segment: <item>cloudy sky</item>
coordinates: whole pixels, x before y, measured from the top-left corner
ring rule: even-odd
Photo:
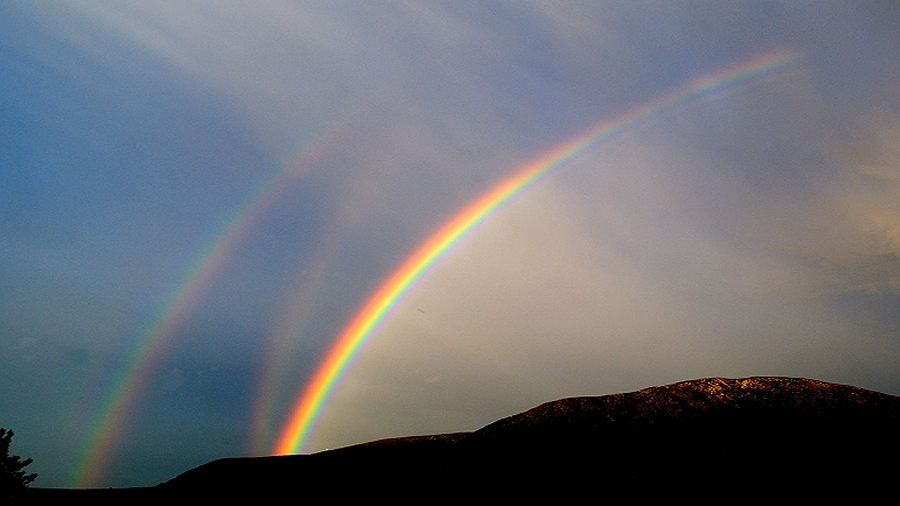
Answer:
[[[268,454],[304,387],[341,331],[371,294],[434,231],[498,182],[599,124],[615,124],[713,75],[776,55],[791,55],[788,65],[643,117],[613,139],[595,145],[516,197],[451,249],[412,289],[358,354],[303,449],[314,451],[390,436],[470,430],[558,397],[613,393],[705,376],[800,375],[900,394],[900,51],[900,11],[894,3],[809,1],[358,1],[104,1],[0,2],[0,426],[14,429],[13,453],[34,458],[35,486],[150,486],[217,457]]]

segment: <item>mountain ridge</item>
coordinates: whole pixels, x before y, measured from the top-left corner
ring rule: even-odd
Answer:
[[[252,498],[289,493],[299,487],[337,491],[342,498],[384,497],[405,499],[451,497],[460,499],[478,497],[531,499],[537,496],[574,497],[583,487],[601,491],[606,498],[667,497],[701,490],[705,497],[740,493],[745,495],[862,493],[890,488],[898,470],[894,457],[900,449],[900,397],[852,386],[796,377],[755,376],[744,378],[702,378],[618,394],[572,397],[547,402],[469,432],[390,438],[304,455],[218,459],[185,472],[149,490],[161,497]]]

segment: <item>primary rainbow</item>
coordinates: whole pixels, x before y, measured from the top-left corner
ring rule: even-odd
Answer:
[[[506,204],[554,170],[589,150],[616,137],[641,123],[686,103],[773,75],[797,61],[799,56],[791,51],[778,51],[754,58],[694,81],[673,93],[623,115],[615,121],[600,123],[576,138],[564,143],[538,159],[526,165],[479,197],[443,225],[422,244],[392,273],[368,299],[344,329],[296,402],[288,420],[274,447],[273,455],[283,455],[300,451],[321,414],[336,386],[362,348],[400,301],[427,271],[468,234]]]

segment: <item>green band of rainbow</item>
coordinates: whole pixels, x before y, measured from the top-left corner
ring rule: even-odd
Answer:
[[[772,75],[797,61],[797,55],[790,51],[780,51],[758,57],[692,82],[674,93],[627,113],[616,121],[599,124],[580,136],[559,146],[547,154],[521,168],[467,206],[428,238],[380,286],[368,299],[341,333],[297,401],[274,447],[273,455],[290,454],[301,450],[336,386],[361,349],[400,301],[426,272],[469,233],[506,204],[549,173],[580,155],[654,117],[670,111],[680,105]]]

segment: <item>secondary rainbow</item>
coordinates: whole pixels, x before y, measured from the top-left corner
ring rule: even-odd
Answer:
[[[68,478],[68,486],[82,488],[99,486],[108,461],[114,452],[116,444],[126,429],[127,423],[139,400],[140,395],[152,379],[155,367],[173,339],[177,329],[196,308],[210,286],[227,264],[234,252],[269,208],[282,197],[289,182],[304,172],[306,168],[325,152],[346,131],[348,117],[345,115],[320,132],[301,150],[292,154],[286,164],[268,180],[261,184],[240,209],[227,220],[189,268],[170,296],[171,302],[162,308],[157,318],[145,328],[117,376],[110,381],[108,389]]]
[[[591,149],[611,140],[656,116],[670,112],[681,105],[772,76],[795,63],[799,58],[794,51],[778,51],[747,60],[737,65],[693,81],[673,93],[633,110],[614,121],[601,123],[521,168],[475,200],[445,223],[412,253],[380,286],[365,302],[341,333],[294,405],[287,422],[276,442],[272,454],[283,455],[301,451],[335,388],[363,347],[391,312],[422,276],[467,235],[509,202],[552,172]]]

